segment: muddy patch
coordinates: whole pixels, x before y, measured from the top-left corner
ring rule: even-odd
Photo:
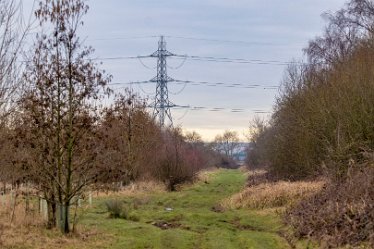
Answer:
[[[151,223],[153,225],[163,230],[169,229],[180,228],[182,225],[180,223],[170,222],[162,221],[159,221]]]

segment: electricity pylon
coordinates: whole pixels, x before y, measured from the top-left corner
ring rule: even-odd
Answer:
[[[164,37],[165,36],[161,36],[158,45],[158,50],[151,55],[151,57],[157,57],[157,76],[150,80],[157,83],[156,88],[156,93],[154,105],[154,111],[153,113],[155,120],[156,118],[160,126],[160,127],[164,127],[168,118],[168,125],[172,127],[173,123],[170,109],[176,105],[169,101],[168,87],[167,83],[174,80],[167,75],[167,57],[175,55],[170,52],[166,50],[166,43]]]

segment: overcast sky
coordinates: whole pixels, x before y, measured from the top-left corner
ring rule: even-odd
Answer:
[[[90,9],[80,34],[86,39],[87,45],[92,45],[96,50],[95,56],[103,58],[125,56],[149,55],[157,49],[158,35],[166,35],[167,49],[175,54],[199,56],[224,57],[254,60],[253,63],[229,63],[187,60],[182,67],[174,71],[183,61],[179,59],[168,59],[168,73],[173,79],[226,84],[213,86],[169,83],[170,99],[174,104],[195,107],[206,107],[198,110],[172,109],[174,125],[181,125],[184,129],[197,131],[207,140],[211,140],[217,134],[229,129],[237,131],[242,136],[254,114],[267,117],[271,114],[256,114],[256,112],[271,112],[277,91],[274,87],[280,84],[286,66],[271,61],[285,62],[303,59],[302,49],[308,41],[321,33],[325,24],[320,14],[327,11],[333,12],[344,6],[345,0],[164,0],[88,0]],[[156,62],[153,58],[141,61],[129,60],[103,60],[102,68],[113,75],[113,83],[123,83],[148,80],[156,75]],[[133,89],[151,101],[154,96],[155,84],[134,84]],[[245,85],[261,85],[256,88],[244,88]],[[24,0],[28,4],[33,0]],[[117,85],[112,88],[121,87]]]

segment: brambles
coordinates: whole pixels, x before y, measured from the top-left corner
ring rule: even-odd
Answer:
[[[328,247],[340,247],[348,244],[354,246],[358,246],[365,242],[374,247],[374,170],[373,165],[356,165],[350,169],[346,180],[332,183],[325,189],[316,195],[304,200],[298,205],[289,210],[284,220],[296,229],[296,235],[300,237],[309,237],[316,238]]]

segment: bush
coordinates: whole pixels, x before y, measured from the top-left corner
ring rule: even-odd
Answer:
[[[286,222],[295,228],[296,236],[301,237],[311,237],[320,241],[326,247],[340,247],[346,245],[358,246],[364,243],[368,243],[372,249],[374,246],[374,163],[370,165],[356,165],[348,171],[347,176],[344,180],[340,180],[331,184],[324,190],[320,193],[312,197],[306,199],[299,204],[288,211],[285,218]]]
[[[109,213],[111,218],[120,218],[122,216],[123,212],[123,205],[124,205],[123,201],[112,199],[114,200],[109,200],[105,202],[105,204]]]
[[[192,144],[186,143],[179,129],[173,129],[164,131],[162,144],[160,145],[157,157],[157,161],[153,168],[153,176],[161,181],[165,183],[168,191],[175,191],[178,184],[192,181],[196,175],[198,171],[204,167],[206,163],[203,156],[203,152]]]

